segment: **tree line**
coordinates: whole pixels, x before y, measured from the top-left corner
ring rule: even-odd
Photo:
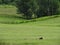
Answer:
[[[15,3],[16,0],[0,0],[0,4],[11,4]]]
[[[17,11],[21,14],[22,14],[23,17],[27,19],[31,19],[34,15],[35,18],[44,17],[42,16],[47,16],[56,15],[60,13],[59,10],[60,7],[59,6],[60,1],[59,3],[60,0],[19,0],[15,3],[18,4],[15,6],[19,9]]]
[[[21,14],[22,18],[30,19],[35,18],[43,17],[44,16],[48,16],[55,15],[60,13],[60,9],[59,11],[60,7],[60,0],[0,0],[0,4],[12,4],[16,5],[18,14]]]

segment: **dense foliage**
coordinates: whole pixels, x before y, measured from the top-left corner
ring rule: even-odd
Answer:
[[[47,16],[54,15],[58,14],[59,2],[59,0],[18,0],[16,4],[18,5],[16,7],[18,8],[18,12],[23,14],[24,16],[25,17],[30,19],[30,17],[31,19],[33,15],[38,18],[42,16]]]
[[[0,0],[0,4],[11,4],[15,3],[16,0]]]
[[[56,15],[58,12],[59,5],[58,2],[60,1],[56,0],[38,0],[39,9],[38,12],[37,16],[39,17],[44,16]]]
[[[48,16],[55,15],[60,13],[60,1],[59,3],[60,0],[0,0],[0,4],[16,4],[17,10],[18,13],[23,15],[22,16],[22,17],[27,19],[38,18],[44,16]]]
[[[36,0],[18,0],[16,4],[18,5],[16,7],[18,8],[18,12],[22,14],[23,14],[23,18],[31,19],[33,14],[34,14],[37,9],[36,5],[37,7],[37,5],[35,1]]]

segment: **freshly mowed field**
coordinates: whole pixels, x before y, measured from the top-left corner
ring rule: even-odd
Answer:
[[[1,9],[1,7],[0,7],[0,22],[4,22],[4,23],[0,23],[0,45],[60,45],[60,16],[56,16],[52,18],[51,17],[43,17],[43,18],[36,19],[36,21],[35,22],[21,23],[21,24],[5,24],[5,22],[9,22],[9,21],[14,23],[16,21],[16,22],[24,21],[23,19],[20,19],[16,17],[12,17],[13,14],[13,16],[16,15],[16,8],[14,9],[14,6],[13,9],[11,7],[9,9],[8,8],[5,8],[5,10],[3,10],[4,9],[4,7]],[[10,12],[12,10],[14,12],[15,11],[15,13]],[[40,37],[43,37],[43,39],[39,39]],[[8,11],[6,12],[6,9],[8,9]],[[6,16],[6,15],[9,15],[9,16]],[[3,10],[3,11],[2,10]],[[4,11],[5,11],[5,12]],[[9,12],[9,13],[8,12]],[[8,13],[8,14],[7,13]],[[5,15],[4,15],[5,14]],[[11,16],[10,15],[11,15]]]
[[[7,5],[0,5],[0,15],[3,14],[8,14],[8,15],[12,14],[16,14],[16,7],[15,6]]]
[[[0,41],[2,44],[5,43],[7,45],[8,43],[14,45],[12,44],[16,45],[15,44],[19,45],[17,44],[26,45],[60,45],[60,27],[58,26],[52,25],[54,26],[49,25],[51,26],[48,25],[48,26],[43,25],[45,26],[41,25],[43,26],[38,25],[38,23],[35,24],[37,25],[33,24],[31,26],[30,22],[29,24],[0,24]],[[41,40],[38,39],[42,36],[44,38]]]
[[[17,23],[17,22],[20,23],[22,21],[21,18],[22,17],[18,17],[21,15],[17,15],[17,10],[16,12],[17,8],[14,6],[4,5],[0,5],[0,23],[8,23],[9,25],[9,23],[13,24],[14,22]]]

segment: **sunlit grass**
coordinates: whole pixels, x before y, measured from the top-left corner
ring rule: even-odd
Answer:
[[[20,16],[16,14],[16,8],[14,7],[6,8],[8,7],[3,7],[1,8],[0,6],[0,45],[60,45],[60,15],[50,16],[42,17],[37,19],[27,20],[22,19]],[[41,40],[38,38],[43,37],[43,39]]]

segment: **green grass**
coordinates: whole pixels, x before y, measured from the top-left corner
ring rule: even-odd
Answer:
[[[8,5],[0,5],[0,15],[3,14],[10,14],[8,15],[12,14],[16,14],[16,9],[18,9],[14,6],[9,5],[11,6]]]
[[[14,10],[14,7],[10,8],[3,8],[5,7],[1,8],[0,7],[0,12],[1,12],[0,15],[0,45],[60,45],[60,15],[56,16],[58,15],[52,16],[44,17],[36,19],[31,20],[27,20],[21,19],[21,18],[17,16],[16,11],[16,7]],[[41,40],[38,39],[42,36],[44,38]],[[8,9],[8,11],[5,10]],[[9,11],[14,11],[12,12]],[[2,12],[1,10],[3,10]],[[13,14],[13,12],[14,12],[14,13]],[[28,23],[27,24],[27,22],[28,22]],[[9,24],[6,24],[7,23]],[[11,25],[11,23],[12,23],[12,24]],[[18,23],[18,24],[17,25],[17,23]]]
[[[41,25],[43,26],[37,25],[40,23],[36,23],[36,25],[32,23],[32,26],[30,22],[29,24],[25,23],[27,24],[16,24],[18,25],[14,24],[15,25],[11,24],[0,24],[0,39],[1,41],[0,42],[4,43],[3,42],[7,44],[8,43],[15,44],[13,43],[17,44],[26,45],[25,43],[27,43],[28,45],[32,44],[30,45],[60,45],[59,41],[60,43],[60,27],[58,26],[51,26],[53,25],[49,26],[50,25],[47,26],[43,25],[45,26]],[[39,40],[39,38],[41,35],[44,39],[43,40]]]

